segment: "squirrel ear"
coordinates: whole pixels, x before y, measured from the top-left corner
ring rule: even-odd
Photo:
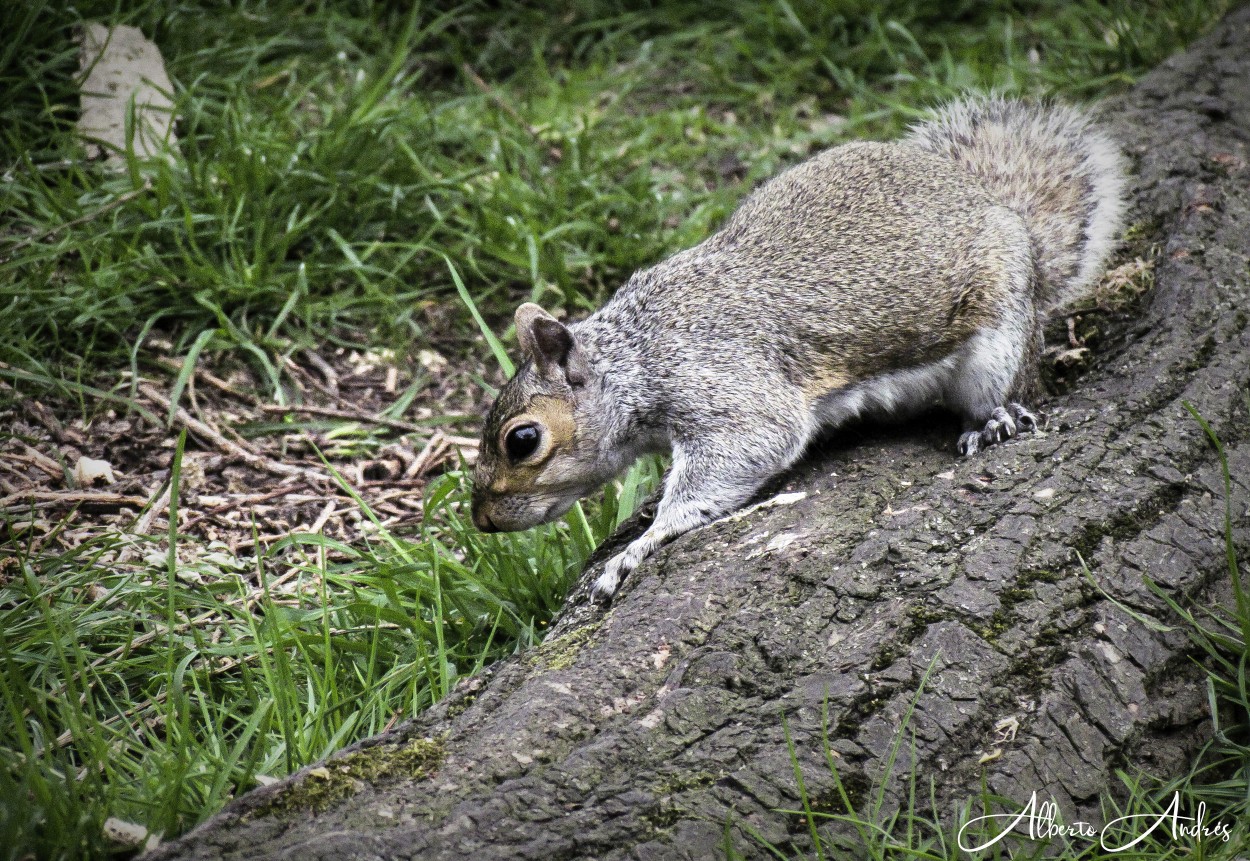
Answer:
[[[514,319],[517,337],[522,354],[529,358],[535,358],[535,344],[534,325],[539,320],[548,320],[556,322],[550,314],[537,304],[527,302],[517,308],[514,315]]]
[[[586,382],[589,370],[582,352],[572,332],[541,307],[533,303],[524,303],[515,312],[516,331],[522,352],[533,360],[540,373],[546,376],[557,374],[564,376],[570,385],[581,385]]]

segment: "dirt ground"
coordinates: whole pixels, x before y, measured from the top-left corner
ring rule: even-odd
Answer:
[[[81,403],[35,399],[0,381],[0,426],[9,429],[0,441],[0,507],[5,517],[0,540],[31,555],[60,552],[102,535],[163,536],[168,528],[171,471],[179,435],[185,428],[187,439],[181,470],[177,525],[181,540],[211,551],[247,556],[295,532],[317,533],[350,543],[377,529],[342,485],[351,486],[386,529],[402,535],[414,531],[421,521],[424,486],[433,475],[475,459],[477,422],[490,400],[474,379],[483,369],[454,365],[434,350],[422,349],[413,357],[339,349],[327,353],[299,352],[283,367],[283,404],[259,395],[265,388],[255,371],[241,363],[209,368],[202,359],[184,387],[171,421],[171,398],[185,357],[158,353],[139,378],[124,377],[109,397],[84,394]],[[399,400],[411,398],[406,408],[395,409]]]

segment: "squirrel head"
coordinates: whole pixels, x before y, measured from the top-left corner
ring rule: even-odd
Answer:
[[[516,332],[525,361],[501,390],[486,418],[473,480],[472,507],[474,525],[486,532],[521,530],[560,518],[578,500],[613,476],[599,467],[601,383],[576,335],[535,303],[521,304],[515,314]]]

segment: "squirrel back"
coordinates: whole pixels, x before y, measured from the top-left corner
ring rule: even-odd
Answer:
[[[1075,109],[990,97],[955,102],[896,143],[849,143],[816,155],[757,188],[713,237],[631,277],[604,306],[582,322],[565,324],[530,302],[516,310],[516,332],[525,359],[487,414],[474,478],[473,521],[484,531],[512,531],[551,521],[649,450],[673,453],[664,493],[650,528],[610,561],[592,589],[599,598],[611,597],[622,577],[665,542],[743,505],[771,478],[791,466],[819,433],[864,414],[890,418],[941,404],[964,420],[956,449],[967,456],[1039,426],[1028,404],[1035,394],[1045,312],[1077,298],[1099,274],[1114,244],[1123,208],[1123,162],[1111,140]]]
[[[1025,281],[1033,268],[1030,239],[1023,221],[951,160],[900,143],[856,141],[824,151],[773,178],[749,195],[714,236],[633,276],[601,310],[573,328],[579,337],[595,343],[600,353],[615,354],[623,338],[641,336],[650,348],[633,351],[656,401],[671,418],[686,408],[691,376],[728,375],[753,363],[752,356],[772,355],[810,398],[902,368],[936,362],[1000,316],[1011,289],[1002,271],[1014,268]]]
[[[1077,300],[1099,275],[1118,237],[1124,209],[1125,165],[1117,145],[1083,113],[1062,104],[1020,101],[990,96],[962,100],[943,106],[933,118],[913,127],[902,141],[953,160],[978,179],[994,198],[1023,217],[1033,241],[1035,260],[1040,272],[1037,303],[1043,313]]]

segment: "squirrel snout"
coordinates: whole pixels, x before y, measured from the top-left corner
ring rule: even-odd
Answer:
[[[474,524],[478,530],[484,533],[494,533],[502,531],[491,519],[484,506],[478,500],[474,500],[471,507],[472,511],[472,519]]]

